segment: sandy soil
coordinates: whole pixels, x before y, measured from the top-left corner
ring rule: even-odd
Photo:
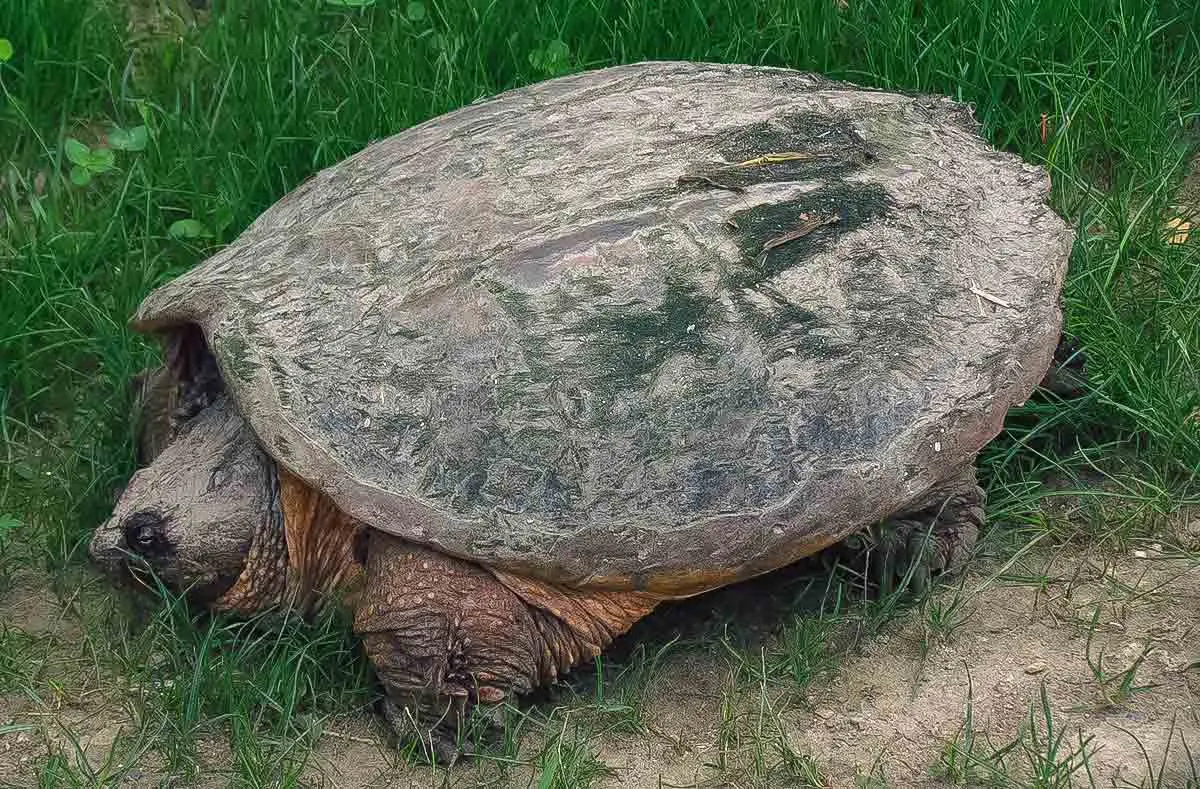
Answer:
[[[952,783],[941,766],[952,742],[964,747],[964,721],[970,704],[975,757],[982,766],[990,753],[1016,741],[1044,754],[1046,735],[1040,695],[1044,687],[1054,732],[1062,735],[1056,760],[1068,763],[1084,742],[1093,783],[1081,768],[1063,786],[1185,786],[1193,774],[1183,742],[1200,757],[1200,563],[1166,548],[1150,546],[1119,556],[1062,551],[1029,554],[996,578],[996,568],[974,570],[958,587],[943,587],[936,598],[944,608],[960,597],[953,628],[930,628],[930,609],[910,611],[841,662],[834,675],[797,694],[780,682],[763,687],[731,678],[730,664],[712,651],[669,654],[647,688],[643,734],[606,733],[588,738],[588,746],[610,771],[593,785],[602,787],[803,786],[795,771],[781,772],[778,746],[813,759],[829,787],[933,787],[987,783]],[[2,602],[3,621],[53,645],[42,676],[71,678],[44,704],[18,692],[0,696],[0,780],[19,787],[36,785],[35,771],[52,751],[102,767],[119,733],[135,731],[134,708],[89,669],[78,645],[84,633],[58,599],[29,580],[19,581]],[[382,740],[377,720],[363,717],[328,722],[307,767],[308,785],[341,789],[393,786],[537,786],[537,771],[527,764],[505,770],[484,762],[436,772],[399,764]],[[674,625],[694,636],[722,616],[753,608],[765,632],[790,602],[767,578],[747,587],[689,602],[646,623],[657,632]],[[202,743],[204,774],[181,782],[163,776],[158,756],[147,751],[121,786],[230,786],[226,745]],[[1024,786],[1034,760],[1018,745],[1002,765],[1013,786]],[[1120,693],[1121,672],[1140,660],[1132,684],[1146,688],[1130,695]],[[554,718],[569,734],[583,714]],[[1114,681],[1099,681],[1088,659]],[[1200,542],[1200,519],[1188,524]],[[1036,745],[1028,732],[1031,722],[1040,734]],[[974,767],[976,779],[987,777],[986,767]],[[539,744],[532,736],[524,749],[535,752]]]
[[[947,786],[932,775],[950,741],[962,743],[961,731],[969,702],[981,754],[1017,739],[1030,721],[1044,733],[1047,721],[1041,709],[1041,691],[1044,686],[1053,727],[1064,734],[1062,754],[1078,750],[1083,736],[1095,786],[1140,786],[1149,779],[1143,746],[1156,767],[1166,761],[1167,785],[1182,787],[1190,771],[1181,736],[1200,754],[1200,578],[1195,562],[1164,557],[1152,551],[1112,561],[1075,555],[1045,562],[1039,570],[1052,579],[1048,585],[993,585],[970,601],[973,613],[946,643],[933,647],[922,661],[919,647],[924,627],[912,622],[870,644],[865,655],[845,663],[836,680],[813,695],[814,714],[797,716],[797,736],[805,749],[822,757],[835,784],[849,786],[855,772],[880,762],[894,786]],[[1120,674],[1144,656],[1133,681],[1149,688],[1122,699]],[[1032,763],[1016,753],[1009,763],[1014,778]],[[1089,657],[1115,680],[1102,683],[1089,665]],[[1089,785],[1081,769],[1073,785]]]

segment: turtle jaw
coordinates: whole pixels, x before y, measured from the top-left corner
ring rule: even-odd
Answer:
[[[228,592],[243,573],[256,535],[268,522],[278,522],[277,489],[273,463],[265,455],[245,422],[226,398],[222,397],[191,419],[150,465],[135,472],[108,520],[96,530],[88,550],[94,562],[114,579],[153,589],[159,586],[209,606]]]
[[[184,595],[193,602],[208,606],[227,591],[236,581],[241,568],[218,570],[200,565],[177,553],[170,540],[170,530],[166,519],[152,510],[141,510],[126,518],[112,518],[96,530],[87,550],[93,563],[118,586],[132,590],[154,590],[161,587],[174,594]]]
[[[95,530],[87,551],[91,560],[106,576],[116,581],[128,581],[132,580],[128,561],[130,557],[121,537],[121,531],[114,518],[111,518]]]

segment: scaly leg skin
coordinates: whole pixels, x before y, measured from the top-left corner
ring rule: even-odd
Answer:
[[[948,480],[929,494],[920,508],[893,517],[846,541],[852,553],[850,564],[861,569],[883,596],[899,588],[908,588],[918,595],[923,594],[937,577],[956,574],[961,570],[975,546],[984,518],[985,493],[977,482],[975,468],[969,465],[964,471]]]
[[[1071,335],[1062,334],[1055,349],[1052,362],[1038,388],[1054,393],[1061,398],[1068,399],[1080,397],[1087,391],[1088,385],[1086,362],[1080,342]]]
[[[355,615],[355,628],[386,691],[384,714],[404,744],[416,743],[423,758],[445,765],[472,751],[459,735],[472,708],[480,702],[495,703],[550,682],[580,661],[594,656],[655,606],[657,598],[637,592],[618,593],[572,590],[482,567],[373,530],[368,538],[366,586]]]

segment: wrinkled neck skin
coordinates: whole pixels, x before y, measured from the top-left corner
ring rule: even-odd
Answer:
[[[330,604],[352,606],[356,603],[362,578],[362,525],[340,512],[331,500],[269,460],[272,507],[253,537],[242,572],[232,586],[211,605],[214,610],[249,616],[269,609],[280,609],[308,616],[322,612]]]
[[[274,463],[267,459],[267,495],[270,505],[253,536],[242,570],[230,588],[209,606],[214,610],[248,616],[255,613],[279,607],[285,599],[288,554],[283,513],[279,501],[278,471]]]

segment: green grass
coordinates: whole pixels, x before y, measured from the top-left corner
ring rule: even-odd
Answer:
[[[613,772],[595,755],[592,745],[588,745],[588,736],[580,734],[579,730],[568,731],[569,715],[563,718],[561,731],[551,737],[536,758],[535,763],[538,770],[537,789],[573,789],[580,786],[588,786],[596,780]]]
[[[646,734],[645,709],[656,689],[656,680],[663,663],[676,645],[676,638],[659,644],[636,643],[627,659],[615,665],[611,664],[609,655],[603,654],[595,660],[594,671],[588,676],[577,676],[571,688],[573,698],[568,701],[578,720],[582,719],[593,732],[609,732],[629,734]]]
[[[790,738],[784,715],[788,705],[786,692],[782,693],[772,688],[764,655],[760,655],[761,666],[757,673],[758,682],[747,683],[739,676],[743,669],[736,665],[731,668],[729,686],[721,698],[719,730],[715,757],[708,765],[720,777],[732,781],[734,785],[761,788],[786,786],[802,789],[820,789],[828,784],[819,764],[810,756],[797,751]]]
[[[989,140],[1051,170],[1054,206],[1080,230],[1065,292],[1067,327],[1085,346],[1091,379],[1089,393],[1076,401],[1034,400],[1011,417],[1006,434],[984,453],[991,514],[1018,543],[1034,536],[1126,542],[1152,533],[1179,502],[1200,500],[1200,232],[1185,245],[1170,245],[1164,225],[1200,138],[1200,5],[1186,0],[986,0],[972,3],[783,0],[759,5],[723,0],[379,1],[360,9],[317,0],[215,2],[212,14],[174,19],[148,0],[0,0],[0,36],[13,42],[13,59],[0,65],[0,391],[0,581],[18,565],[64,579],[83,562],[86,540],[133,466],[129,379],[156,355],[125,323],[147,292],[231,240],[265,208],[316,170],[355,152],[369,141],[502,89],[580,69],[647,59],[681,58],[786,65],[884,88],[941,92],[973,103]],[[138,628],[124,618],[90,642],[92,658],[145,683],[136,715],[170,732],[161,755],[177,771],[196,767],[187,739],[207,726],[227,733],[248,786],[270,764],[303,765],[305,734],[291,728],[298,715],[360,706],[370,693],[336,628],[294,626],[283,636],[262,636],[231,622],[200,620],[168,604]],[[763,670],[800,684],[825,665],[814,620],[788,630]],[[72,183],[68,139],[94,148],[111,129],[148,128],[144,150],[118,150],[85,187]],[[640,690],[600,699],[628,731],[639,726]],[[586,751],[569,744],[544,754],[543,769],[591,771]],[[0,638],[0,683],[24,669],[5,657],[29,646],[7,630]],[[1090,480],[1086,494],[1039,487],[1048,474]],[[930,632],[952,631],[956,611],[930,611]],[[149,642],[166,660],[161,665],[137,662]],[[46,770],[76,770],[66,752]],[[1074,509],[1065,515],[1047,506],[1069,498]],[[1014,547],[993,536],[1000,553]]]
[[[193,614],[177,600],[160,608],[146,627],[131,634],[116,651],[114,668],[138,689],[132,698],[137,709],[135,717],[158,731],[159,750],[170,770],[190,774],[200,767],[195,747],[198,734],[226,732],[238,772],[253,775],[268,770],[292,772],[302,769],[309,747],[325,718],[340,711],[369,708],[370,697],[364,664],[345,627],[330,618],[312,626],[290,621],[257,628],[254,622],[238,623],[215,620]]]
[[[1077,786],[1095,786],[1089,765],[1096,748],[1092,743],[1094,736],[1078,732],[1075,739],[1069,738],[1067,732],[1056,726],[1056,721],[1044,683],[1040,689],[1037,703],[1031,704],[1025,721],[1014,738],[997,746],[981,742],[973,728],[972,702],[969,696],[963,725],[953,741],[947,744],[941,761],[936,771],[954,784],[988,787],[1025,787],[1029,789],[1066,789]]]

